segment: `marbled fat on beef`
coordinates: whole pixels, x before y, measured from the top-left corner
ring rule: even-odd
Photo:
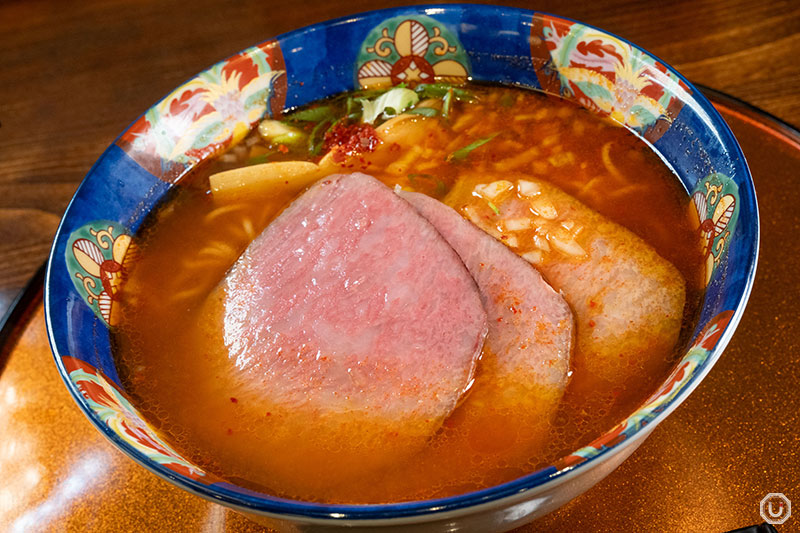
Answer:
[[[489,331],[486,341],[487,348],[496,359],[495,363],[497,376],[510,384],[538,385],[541,389],[553,393],[547,395],[550,402],[559,400],[567,385],[573,338],[573,316],[568,304],[542,277],[538,271],[504,245],[465,219],[454,210],[439,201],[419,193],[399,192],[400,196],[410,202],[426,219],[430,221],[460,256],[478,285],[489,320]]]
[[[433,434],[470,385],[487,329],[487,320],[476,285],[457,255],[433,227],[410,206],[374,178],[360,174],[330,176],[314,185],[293,203],[255,239],[233,267],[222,284],[224,294],[219,294],[227,354],[248,387],[256,388],[277,407],[323,415],[346,414],[354,420],[362,419],[401,432]]]

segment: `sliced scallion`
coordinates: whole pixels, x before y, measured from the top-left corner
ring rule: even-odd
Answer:
[[[453,91],[451,87],[446,93],[443,98],[442,115],[443,118],[448,119],[449,117],[452,99],[453,97]]]
[[[478,101],[477,95],[465,89],[456,87],[446,84],[438,83],[440,84],[422,84],[417,86],[415,90],[423,98],[443,98],[448,92],[452,91],[453,97],[458,101],[473,103]]]
[[[497,132],[489,136],[478,140],[466,146],[455,151],[447,157],[447,161],[460,161],[466,159],[469,154],[474,150],[494,139],[501,132]]]
[[[285,121],[296,122],[300,121],[305,122],[318,122],[327,119],[332,118],[334,114],[330,106],[320,106],[312,108],[301,110],[290,114],[285,117]]]
[[[250,165],[260,164],[268,162],[270,157],[276,153],[273,151],[249,158],[245,164]]]
[[[323,129],[333,121],[329,120],[323,120],[316,124],[309,137],[308,146],[309,144],[309,154],[312,156],[316,156],[321,153],[325,138],[326,129]],[[324,131],[322,135],[320,135],[320,131]]]
[[[439,112],[437,109],[430,107],[418,107],[410,110],[406,111],[406,114],[410,114],[421,115],[427,117],[433,117],[437,116]]]

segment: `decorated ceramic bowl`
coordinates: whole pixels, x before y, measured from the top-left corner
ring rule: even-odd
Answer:
[[[49,260],[45,292],[47,328],[56,363],[69,391],[89,419],[114,445],[150,471],[190,492],[241,511],[270,526],[298,531],[344,527],[488,531],[510,529],[551,511],[591,487],[629,456],[664,418],[681,403],[711,369],[731,337],[745,307],[755,273],[759,233],[755,192],[745,159],[729,128],[703,95],[670,66],[627,41],[596,28],[556,16],[519,9],[472,5],[413,6],[372,12],[314,25],[266,41],[216,64],[173,91],[144,114],[107,149],[79,187],[60,224]],[[597,440],[541,470],[499,486],[444,499],[384,505],[322,505],[282,499],[244,489],[204,471],[177,452],[141,415],[121,384],[111,355],[109,332],[118,319],[115,299],[128,251],[145,216],[198,164],[227,150],[264,117],[360,86],[403,82],[409,75],[455,82],[470,79],[528,87],[567,98],[599,114],[606,115],[638,132],[675,170],[689,194],[705,246],[706,291],[698,324],[671,375],[638,410]]]

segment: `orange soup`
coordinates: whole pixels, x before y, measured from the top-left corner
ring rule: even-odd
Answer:
[[[380,95],[370,92],[342,96],[310,106],[281,123],[272,120],[216,161],[207,164],[182,182],[174,196],[152,215],[139,234],[140,255],[121,292],[120,323],[114,334],[115,357],[123,384],[143,414],[188,458],[212,474],[242,486],[282,497],[328,503],[388,503],[450,496],[506,482],[548,465],[593,440],[629,414],[662,382],[677,359],[677,350],[694,325],[701,294],[701,260],[697,235],[690,225],[688,196],[672,172],[640,137],[622,127],[563,100],[522,89],[472,84],[463,88],[431,87],[407,113],[366,126],[359,114]],[[547,279],[547,254],[562,250],[555,235],[565,234],[580,253],[582,228],[549,216],[545,204],[530,222],[498,218],[508,197],[480,193],[498,187],[526,187],[529,182],[548,182],[596,212],[637,235],[679,271],[685,281],[685,299],[678,343],[666,347],[657,343],[624,366],[606,366],[610,377],[594,380],[593,371],[574,357],[568,387],[555,412],[543,419],[533,402],[505,401],[502,384],[491,384],[493,355],[486,352],[478,363],[474,384],[424,449],[391,457],[383,468],[359,470],[351,464],[336,464],[337,452],[313,424],[280,422],[252,391],[241,391],[227,373],[226,362],[208,351],[221,332],[199,326],[198,314],[205,301],[253,239],[301,192],[287,180],[263,185],[256,194],[236,194],[222,201],[210,191],[209,176],[224,169],[302,158],[339,173],[365,172],[392,188],[421,192],[444,202],[542,270]],[[283,450],[265,444],[277,431],[287,431]],[[297,457],[295,442],[315,450],[314,457]],[[545,218],[556,233],[541,232]],[[398,114],[399,109],[386,109],[382,118]],[[336,446],[353,446],[346,435]]]

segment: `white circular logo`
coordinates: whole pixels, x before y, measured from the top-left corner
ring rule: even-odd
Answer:
[[[783,493],[769,493],[760,501],[760,513],[765,522],[772,525],[783,524],[791,515],[791,502]]]

